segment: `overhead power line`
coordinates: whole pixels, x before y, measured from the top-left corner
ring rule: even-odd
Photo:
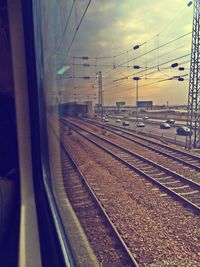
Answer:
[[[155,70],[151,73],[160,73],[164,74],[162,72],[157,69],[157,68],[157,64],[155,65],[150,67],[146,69],[141,70],[135,73],[133,73],[129,75],[127,75],[128,78],[132,76],[138,76],[138,74],[145,73],[143,72],[148,71],[152,69],[156,69],[157,70]],[[189,52],[188,54],[174,58],[171,59],[167,61],[160,63],[159,66],[164,66],[164,65],[172,63],[180,59],[184,58],[191,55],[190,54]],[[185,61],[180,63],[180,64],[184,64],[189,61]],[[172,67],[170,66],[166,67],[169,69]],[[147,77],[151,74],[150,72],[148,75],[147,73]],[[108,84],[104,84],[105,86]],[[144,76],[139,76],[141,77],[145,76],[143,75]],[[110,84],[112,84],[111,82]]]
[[[89,0],[89,1],[86,7],[80,20],[76,28],[75,32],[68,48],[66,52],[65,57],[67,57],[72,46],[75,39],[76,35],[77,34],[82,23],[88,9],[90,5],[91,1],[92,0]],[[74,0],[71,10],[72,10],[75,3],[75,2]]]
[[[170,60],[160,63],[160,66],[165,66],[163,65],[169,64],[177,60],[181,59],[190,55],[190,53],[179,57],[174,58]],[[142,70],[140,71],[127,76],[128,77],[130,77],[134,75],[134,76],[138,76],[138,73],[139,74],[145,71],[145,70]],[[113,85],[113,83],[106,83],[105,76],[104,78],[104,87],[108,87],[109,84]],[[80,92],[81,94],[87,92],[91,91],[94,89],[90,87],[91,88],[89,88],[85,91]],[[157,65],[153,66],[151,66],[151,67],[147,69],[148,70],[157,68]],[[164,74],[163,72],[156,70],[155,69],[154,73],[159,73]],[[184,64],[188,62],[189,61],[183,61],[185,62],[181,62],[180,64]],[[155,82],[150,84],[144,85],[147,86],[158,82]],[[167,79],[165,79],[166,81],[169,80],[169,75]],[[116,86],[112,86],[112,87],[109,88],[111,89],[115,87]],[[172,67],[168,66],[167,69],[169,69]],[[140,78],[143,78],[144,74],[143,76],[139,76]],[[131,81],[129,80],[125,80],[126,82]],[[81,85],[80,89],[84,88]],[[147,74],[150,75],[154,72]],[[78,77],[81,78],[83,77]],[[113,77],[108,77],[111,78]],[[78,87],[77,89],[79,89]],[[148,80],[148,77],[147,78]],[[95,79],[96,81],[96,78]]]
[[[113,71],[119,67],[120,67],[125,64],[127,64],[127,63],[138,59],[157,50],[158,49],[162,48],[170,44],[187,36],[191,34],[193,32],[189,32],[187,33],[182,35],[177,37],[177,38],[171,40],[163,44],[158,47],[155,48],[148,51],[145,52],[147,53],[144,53],[129,60],[125,62],[119,64],[114,67],[116,68],[113,68],[105,72],[104,71],[104,76]]]
[[[191,55],[191,53],[187,53],[189,54],[186,54],[182,56],[177,57],[173,59],[171,59],[165,62],[159,64],[159,66],[162,66],[172,62],[172,61],[176,61],[183,58]],[[137,75],[147,70],[141,70],[135,73],[130,74],[132,75],[128,75],[128,77],[130,77],[134,75]],[[146,69],[149,70],[154,69],[158,67],[157,63],[156,65],[149,67]]]
[[[139,47],[155,39],[169,27],[174,21],[182,12],[185,9],[190,5],[187,5],[185,6],[175,14],[168,24],[165,25],[159,32],[154,35],[155,36],[141,43],[138,44],[140,45],[135,45]],[[88,57],[86,58],[91,59],[104,59],[115,58],[123,55],[128,53],[129,52],[133,51],[133,48],[132,48],[130,49],[129,49],[118,54],[117,54],[110,56]],[[74,58],[80,59],[84,59],[86,57],[82,56],[74,56]]]
[[[65,36],[68,25],[72,14],[73,8],[75,4],[75,0],[73,0],[73,2],[70,10],[69,15],[67,19],[63,33],[60,41],[58,46],[56,50],[56,52],[60,50],[61,46]]]
[[[81,25],[87,11],[90,5],[91,1],[92,0],[89,0],[89,1],[82,16],[80,21],[77,27],[73,37],[71,41],[70,45],[67,50],[66,55],[67,57],[70,50],[75,39],[77,33]]]
[[[187,36],[191,34],[193,32],[188,32],[190,33],[187,33],[178,37],[167,42],[161,45],[157,46],[157,47],[150,50],[143,54],[133,58],[128,61],[129,62],[133,61],[139,58],[141,58],[141,57],[153,52],[154,51],[155,51],[172,43]],[[124,62],[117,65],[116,64],[116,68],[125,64],[127,64],[127,61]]]
[[[159,50],[164,47],[191,34],[191,32],[190,32],[169,41],[161,45],[158,44],[157,47],[154,48],[148,51],[147,52],[145,48],[145,53],[136,57],[130,59],[127,55],[127,60],[117,65],[115,63],[115,58],[119,56],[127,54],[128,56],[129,51],[133,51],[133,49],[130,49],[114,56],[100,57],[87,57],[87,59],[95,59],[96,61],[99,59],[107,59],[111,58],[114,59],[114,64],[109,66],[110,65],[101,65],[93,64],[96,67],[101,67],[99,66],[106,67],[113,67],[108,72],[104,72],[104,75],[106,75],[110,72],[116,69],[119,73],[120,72],[118,68],[126,64],[128,65],[130,61],[136,60],[153,52],[154,51]],[[151,66],[147,68],[147,65],[146,65],[144,70],[140,70],[139,72],[135,73],[133,73],[127,76],[123,73],[123,77],[130,77],[134,75],[140,74],[144,72],[148,71],[154,68],[159,68],[164,65],[169,63],[173,60],[178,60],[190,55],[191,54],[188,54],[172,59],[164,63],[160,63],[159,60],[157,65]],[[72,46],[78,30],[90,4],[91,1],[89,1],[88,6],[87,6],[83,15],[77,27],[73,37],[71,41],[70,45],[67,50],[66,55],[67,56]],[[157,37],[155,35],[155,37],[137,46],[140,46]],[[95,79],[96,81],[96,77],[94,77],[94,80],[90,81],[89,80],[90,84],[94,82]],[[85,59],[82,57],[72,57],[74,58],[81,59]],[[157,72],[163,74],[160,70],[156,70],[155,73]],[[168,79],[164,79],[158,82],[161,82],[165,80],[169,80],[169,76]],[[89,91],[95,88],[88,88],[88,92]],[[163,56],[159,54],[159,59]],[[147,64],[147,61],[145,58],[145,64]],[[162,31],[157,34],[157,35],[161,34]],[[147,74],[145,75],[151,75],[151,73]],[[76,65],[80,65],[78,64],[73,64]],[[93,65],[91,64],[90,64],[91,67]],[[104,85],[107,86],[107,84]]]

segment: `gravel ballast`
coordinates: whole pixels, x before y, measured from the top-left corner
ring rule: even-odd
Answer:
[[[66,144],[70,150],[81,169],[95,191],[118,230],[122,235],[125,241],[140,264],[142,266],[165,266],[163,264],[182,266],[197,266],[200,261],[199,248],[199,217],[184,207],[178,202],[171,198],[124,165],[113,158],[103,151],[73,132],[73,136],[65,136],[66,129],[63,135]]]

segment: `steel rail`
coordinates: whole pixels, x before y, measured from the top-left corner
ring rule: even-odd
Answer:
[[[200,165],[200,157],[196,156],[197,155],[192,155],[186,152],[182,151],[179,150],[166,145],[162,144],[159,143],[137,135],[122,128],[122,127],[111,125],[106,125],[96,122],[92,122],[88,121],[91,125],[92,123],[101,127],[102,126],[106,129],[107,129],[111,132],[121,137],[126,137],[123,135],[121,135],[118,133],[119,131],[127,135],[126,138],[127,140],[132,141],[136,143],[152,150],[158,153],[171,158],[181,163],[197,170],[200,171],[200,166],[198,166],[194,165],[194,164],[172,155],[166,152],[159,150],[157,149],[159,148],[155,148],[150,145],[146,144],[136,140],[129,137],[128,136],[139,139],[141,140],[162,148],[170,150],[175,153],[179,154],[181,156],[190,157],[191,160],[198,160]]]
[[[87,136],[80,132],[80,130],[86,132],[90,134],[94,137],[99,139],[102,141],[106,142],[111,145],[129,154],[130,155],[137,157],[137,158],[146,162],[169,174],[173,177],[178,179],[179,181],[183,181],[191,185],[199,190],[200,190],[200,185],[170,170],[143,157],[138,154],[120,146],[116,144],[111,141],[97,135],[71,122],[62,119],[59,121],[62,121],[65,125],[69,126],[80,135],[84,137],[86,139],[102,149],[115,157],[115,158],[124,163],[149,180],[157,185],[161,188],[168,192],[170,195],[174,196],[188,206],[189,206],[199,214],[200,212],[200,207],[190,201],[184,197],[169,188],[155,179],[138,168],[131,164],[127,161],[123,159],[115,153],[109,149],[91,139],[87,134]]]
[[[104,217],[109,224],[111,228],[118,240],[121,245],[124,249],[129,259],[131,264],[135,267],[139,267],[138,263],[137,262],[128,248],[126,244],[116,228],[111,220],[108,215],[104,208],[98,199],[96,195],[90,186],[87,180],[81,171],[79,167],[75,161],[72,155],[68,150],[66,146],[63,141],[59,138],[55,132],[54,132],[62,147],[65,153],[71,161],[72,164],[77,171],[78,174],[81,179],[82,182],[86,187],[89,192],[90,196],[91,196],[95,203],[99,208]]]

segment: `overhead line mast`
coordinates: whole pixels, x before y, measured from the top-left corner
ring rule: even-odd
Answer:
[[[186,147],[190,149],[191,148],[198,148],[200,145],[200,0],[195,0],[194,3],[193,14],[193,18],[192,41],[191,52],[190,75],[189,84],[188,103],[188,107],[187,126],[193,131],[193,135],[188,135],[186,138]],[[191,6],[191,2],[189,2],[188,5],[190,4]]]
[[[98,95],[98,106],[99,112],[101,116],[101,120],[103,120],[103,98],[102,83],[102,73],[100,70],[98,73],[98,88],[99,86]]]

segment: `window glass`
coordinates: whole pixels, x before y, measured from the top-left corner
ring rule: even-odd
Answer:
[[[185,135],[192,135],[191,129],[182,135],[176,132],[176,126],[186,125],[187,115],[188,85],[190,74],[193,8],[191,2],[169,0],[165,1],[144,1],[56,0],[41,0],[39,4],[41,14],[40,27],[42,37],[43,77],[42,84],[45,95],[47,116],[49,158],[51,174],[50,184],[65,234],[65,240],[77,266],[159,266],[197,266],[198,262],[196,233],[199,227],[197,217],[192,208],[185,208],[181,201],[175,200],[164,187],[169,187],[184,196],[194,194],[193,202],[197,192],[193,190],[186,194],[189,185],[177,184],[178,190],[174,189],[177,181],[170,180],[179,175],[197,182],[197,168],[193,166],[193,171],[179,167],[185,165],[183,157],[181,163],[174,151],[171,156],[156,151],[158,146],[179,145],[182,152],[185,142]],[[159,142],[155,148],[150,141]],[[165,185],[161,180],[167,179]]]

